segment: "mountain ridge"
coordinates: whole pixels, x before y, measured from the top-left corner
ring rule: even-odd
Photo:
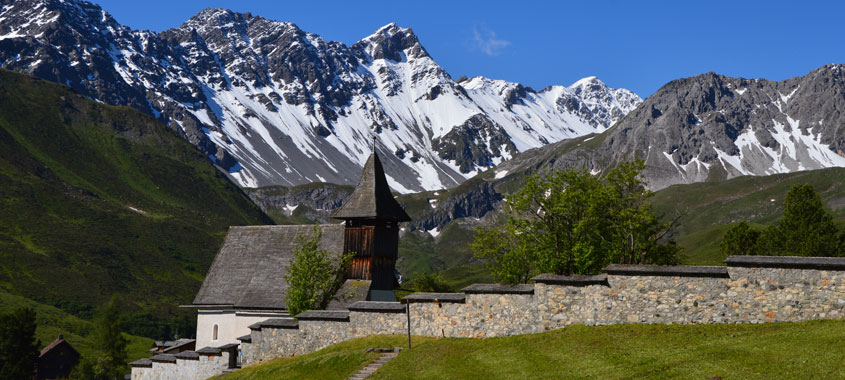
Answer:
[[[669,82],[611,128],[603,133],[559,142],[522,154],[519,159],[504,163],[493,171],[500,175],[533,168],[558,169],[573,166],[599,171],[621,161],[639,158],[645,161],[644,177],[652,189],[661,189],[674,184],[714,181],[746,175],[765,175],[831,167],[845,167],[845,71],[842,65],[829,64],[811,71],[805,75],[778,81],[727,77],[713,73],[706,73]]]
[[[432,59],[412,30],[390,23],[350,46],[303,31],[294,24],[216,8],[203,9],[180,26],[159,33],[132,30],[121,25],[98,6],[81,0],[22,0],[4,3],[0,17],[0,66],[64,83],[85,95],[110,104],[128,105],[153,115],[174,128],[242,186],[293,185],[314,182],[353,183],[371,148],[372,136],[377,136],[382,150],[395,153],[384,160],[392,188],[404,192],[448,188],[527,149],[605,129],[642,101],[628,90],[611,90],[599,81],[587,86],[551,86],[551,90],[537,92],[519,84],[495,80],[458,83]]]

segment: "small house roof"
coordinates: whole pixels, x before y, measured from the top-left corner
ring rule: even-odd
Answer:
[[[310,239],[313,235],[314,225],[287,225],[283,226],[247,226],[231,227],[193,303],[195,305],[230,305],[237,308],[286,309],[284,293],[288,285],[283,276],[287,273],[297,245],[296,239],[299,234]],[[322,232],[321,241],[321,248],[339,256],[343,249],[344,225],[318,225]]]
[[[412,220],[393,196],[388,185],[382,165],[377,153],[373,152],[365,165],[357,187],[332,218],[339,219],[379,219],[403,222]]]
[[[49,352],[61,346],[66,346],[66,348],[74,352],[78,355],[78,351],[77,351],[65,340],[61,336],[55,340],[41,350],[39,354],[39,357],[46,355]]]

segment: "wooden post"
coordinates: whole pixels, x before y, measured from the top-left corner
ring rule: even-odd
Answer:
[[[409,308],[410,303],[406,303],[406,307],[407,325],[408,346],[409,350],[411,347],[411,335],[410,314],[410,306]]]

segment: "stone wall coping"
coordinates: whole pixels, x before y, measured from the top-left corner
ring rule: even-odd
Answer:
[[[774,268],[808,269],[845,271],[845,258],[841,257],[809,257],[787,256],[729,256],[724,261],[728,267],[751,267]]]
[[[725,278],[729,278],[727,267],[719,266],[677,266],[645,265],[612,264],[603,269],[605,273],[612,275],[649,276],[668,276]]]
[[[129,363],[130,368],[131,367],[142,367],[151,368],[152,366],[152,361],[148,358],[143,358]]]
[[[239,345],[238,343],[230,343],[217,347],[222,351],[231,351],[236,349]]]
[[[176,363],[176,356],[171,354],[159,354],[154,356],[149,359],[151,362],[170,363]]]
[[[237,340],[241,341],[243,343],[252,343],[251,334],[248,334],[237,338]]]
[[[514,285],[498,284],[473,284],[460,290],[466,294],[534,294],[534,286],[531,284],[518,284]]]
[[[608,285],[607,278],[607,274],[592,275],[579,275],[581,274],[571,275],[542,274],[530,279],[536,283],[559,285],[578,286],[601,285]]]
[[[207,356],[218,356],[222,355],[222,350],[216,347],[204,347],[204,348],[197,350],[196,353],[200,355]]]
[[[432,303],[436,302],[443,303],[465,303],[466,295],[463,293],[440,293],[418,292],[402,298],[401,303]]]
[[[348,307],[349,311],[364,312],[375,312],[398,313],[405,313],[405,307],[402,303],[398,302],[369,301],[358,301]]]
[[[272,318],[247,326],[252,330],[259,330],[266,327],[275,328],[298,329],[298,323],[295,319],[289,318]]]
[[[349,311],[345,310],[309,310],[295,316],[296,319],[301,321],[306,320],[329,321],[340,321],[349,322]]]
[[[177,359],[190,360],[199,360],[199,354],[194,351],[184,351],[174,355]]]

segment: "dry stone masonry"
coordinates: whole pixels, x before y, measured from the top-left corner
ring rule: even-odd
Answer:
[[[237,360],[238,345],[230,345],[214,348],[208,347],[195,351],[186,351],[174,355],[168,354],[160,354],[148,359],[142,359],[131,363],[131,380],[164,380],[187,379],[204,379],[218,375],[230,368],[234,368]]]
[[[357,302],[344,311],[309,311],[298,315],[296,319],[272,319],[252,325],[250,335],[240,338],[244,366],[278,358],[309,353],[345,340],[380,334],[406,334],[409,310],[412,334],[439,337],[494,337],[543,332],[575,324],[598,325],[628,323],[658,324],[753,323],[845,318],[845,258],[823,258],[732,256],[726,259],[727,267],[684,266],[611,265],[600,275],[539,275],[531,285],[476,284],[466,288],[460,293],[414,293],[397,302]],[[214,361],[221,373],[229,357],[205,358],[199,350],[199,361],[192,358],[152,358],[132,363],[132,379],[201,379],[210,374],[212,365],[203,363]]]

